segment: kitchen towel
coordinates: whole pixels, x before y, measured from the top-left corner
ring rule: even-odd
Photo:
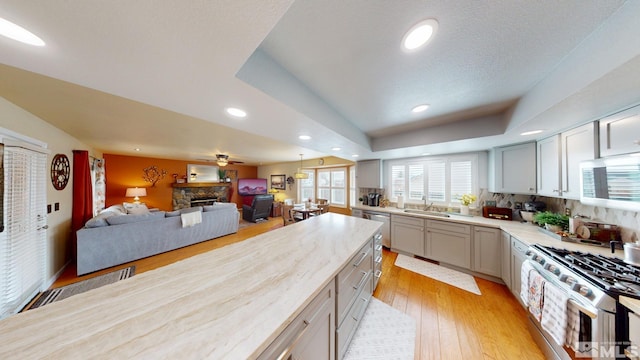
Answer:
[[[565,345],[566,345],[575,351],[576,355],[579,355],[583,357],[591,357],[591,350],[592,348],[590,339],[591,333],[591,318],[587,315],[581,312],[576,304],[572,301],[567,301],[567,321]]]
[[[182,227],[184,228],[193,226],[202,222],[202,212],[200,211],[194,211],[196,212],[185,213],[181,214]]]
[[[528,306],[530,312],[539,323],[541,320],[544,297],[543,298],[544,286],[546,282],[542,276],[535,270],[530,271],[528,287],[529,288],[528,297],[529,301]]]
[[[541,325],[543,329],[547,331],[558,345],[563,346],[566,340],[567,320],[567,309],[568,295],[561,289],[549,282],[545,282],[543,292],[543,303],[541,319]]]
[[[522,265],[521,270],[521,281],[520,296],[522,301],[525,305],[529,303],[529,286],[528,288],[529,280],[529,276],[531,271],[535,271],[533,267],[529,261],[525,261]]]

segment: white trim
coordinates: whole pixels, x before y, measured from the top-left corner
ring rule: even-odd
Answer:
[[[36,149],[34,149],[30,146],[35,146],[39,148],[46,149],[48,148],[48,144],[39,140],[29,137],[8,129],[0,127],[0,142],[7,144],[8,141],[15,141],[28,143],[21,145],[13,145],[24,147],[35,151],[39,151]]]

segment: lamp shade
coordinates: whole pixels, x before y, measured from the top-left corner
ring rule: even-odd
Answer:
[[[294,178],[299,179],[308,179],[309,177],[308,173],[305,173],[300,171],[295,173],[294,174]]]
[[[137,188],[127,188],[126,191],[126,197],[134,197],[147,196],[146,189],[147,188],[139,188],[135,187]]]
[[[140,201],[140,196],[145,196],[147,195],[146,190],[146,188],[139,188],[135,187],[137,188],[127,188],[125,196],[128,197],[134,197],[134,203],[139,205]]]

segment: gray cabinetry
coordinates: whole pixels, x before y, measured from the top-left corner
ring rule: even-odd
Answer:
[[[358,161],[356,164],[356,186],[359,188],[382,188],[382,171],[381,160],[377,159],[375,160],[368,160]]]
[[[501,231],[501,250],[502,248],[501,257],[501,278],[510,290],[512,286],[511,279],[511,239],[510,234],[504,231]]]
[[[467,225],[435,220],[427,220],[427,226],[425,257],[467,269],[471,269],[471,226]]]
[[[502,272],[501,263],[501,252],[502,252],[500,231],[499,229],[486,227],[474,226],[473,235],[473,248],[474,258],[472,270],[485,274],[497,277],[501,277]]]
[[[392,215],[391,218],[391,249],[397,252],[406,253],[414,255],[425,256],[425,235],[424,231],[425,227],[425,220],[408,216]]]
[[[373,239],[370,239],[339,273],[336,278],[337,299],[336,306],[336,341],[337,345],[336,350],[336,357],[338,360],[342,359],[355,332],[359,323],[362,318],[370,300],[373,292],[373,266],[374,262],[373,257]],[[318,358],[317,356],[305,357],[308,358]]]
[[[494,148],[491,152],[489,178],[490,176],[490,191],[502,193],[531,194],[536,194],[536,143],[527,143],[503,147]]]
[[[630,153],[640,151],[640,106],[636,106],[608,117],[599,121],[600,149],[600,157]]]
[[[521,285],[521,270],[522,264],[526,259],[527,244],[526,245],[517,239],[512,236],[511,239],[511,290],[515,297],[521,302],[520,293]]]
[[[258,358],[259,360],[284,359],[335,359],[335,335],[334,331],[335,317],[335,282],[332,280],[273,342],[269,346]]]

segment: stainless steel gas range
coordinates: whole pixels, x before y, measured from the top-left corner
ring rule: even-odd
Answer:
[[[621,260],[600,255],[537,245],[532,245],[527,252],[527,261],[545,280],[545,287],[551,286],[567,296],[569,305],[577,310],[579,326],[578,333],[579,340],[575,346],[559,345],[536,317],[529,314],[531,327],[543,349],[549,351],[547,356],[558,359],[565,359],[591,357],[595,359],[609,359],[626,358],[624,352],[629,343],[627,308],[618,303],[619,296],[623,295],[640,299],[640,269]]]

